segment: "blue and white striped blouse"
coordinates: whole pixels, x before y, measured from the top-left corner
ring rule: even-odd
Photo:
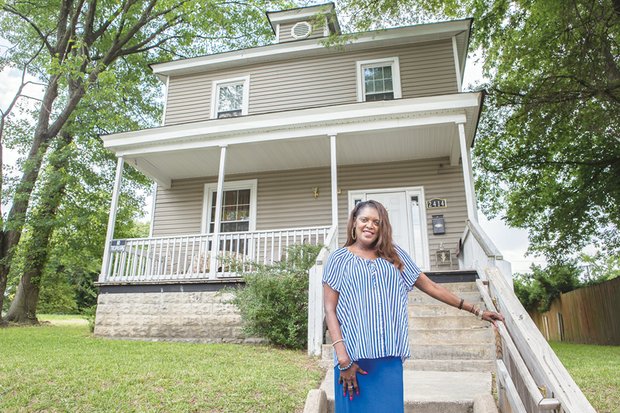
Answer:
[[[413,287],[421,271],[405,251],[399,247],[395,247],[404,265],[402,273],[390,262],[382,258],[371,260],[357,256],[344,247],[338,249],[330,255],[324,267],[323,282],[339,293],[339,297],[336,312],[349,357],[354,361],[361,359],[372,359],[392,356],[401,357],[403,361],[410,356],[408,336],[408,293]]]

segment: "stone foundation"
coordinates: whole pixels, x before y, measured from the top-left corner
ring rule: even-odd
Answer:
[[[217,343],[253,343],[263,341],[259,339],[246,337],[243,333],[241,318],[236,307],[230,303],[231,294],[213,290],[206,286],[193,285],[189,288],[178,285],[174,286],[111,286],[101,287],[98,299],[94,333],[98,336],[122,339],[132,339],[162,341],[183,341]]]

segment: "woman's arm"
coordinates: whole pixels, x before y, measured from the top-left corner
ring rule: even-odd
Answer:
[[[475,314],[475,304],[464,302],[461,305],[461,298],[456,295],[439,284],[434,282],[423,273],[420,273],[415,283],[415,287],[416,287],[428,295],[451,306],[465,310]],[[497,312],[485,310],[487,311],[482,311],[481,318],[492,323],[494,325],[496,325],[496,320],[504,321],[504,317]]]
[[[343,340],[340,324],[337,318],[336,309],[338,303],[339,293],[324,283],[323,288],[324,298],[325,318],[327,327],[329,331],[332,343],[337,343],[333,346],[337,356],[338,362],[341,366],[345,367],[350,361],[349,355],[346,351],[346,346]]]
[[[349,393],[349,398],[352,400],[354,393],[359,394],[359,390],[356,373],[364,374],[368,374],[355,363],[351,363],[351,360],[346,350],[346,343],[343,339],[341,328],[336,313],[336,309],[339,297],[339,293],[324,283],[323,290],[324,296],[325,320],[329,331],[340,368],[346,369],[340,371],[340,376],[339,383],[343,385],[343,394]]]

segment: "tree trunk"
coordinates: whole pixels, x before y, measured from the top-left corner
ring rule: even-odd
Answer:
[[[40,280],[48,259],[49,243],[55,227],[55,217],[66,188],[66,171],[69,161],[69,146],[72,141],[72,137],[65,133],[61,133],[56,146],[49,159],[49,173],[41,190],[41,196],[39,204],[35,207],[29,220],[30,224],[29,238],[26,240],[25,251],[24,270],[20,280],[15,298],[12,303],[6,317],[7,321],[30,324],[37,323],[36,312],[39,296]]]
[[[39,292],[39,286],[30,283],[30,277],[26,277],[25,273],[21,279],[14,299],[11,304],[9,311],[6,317],[6,321],[24,324],[38,324],[38,320],[36,316],[36,307],[38,302]]]
[[[2,308],[5,289],[15,250],[21,237],[26,215],[29,205],[33,189],[38,178],[38,175],[42,161],[48,146],[47,140],[44,137],[40,136],[34,139],[31,149],[25,164],[25,170],[16,189],[13,199],[13,203],[6,221],[4,223],[5,227],[0,235],[0,308]]]

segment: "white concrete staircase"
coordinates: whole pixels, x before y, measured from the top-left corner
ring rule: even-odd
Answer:
[[[495,370],[495,338],[492,327],[488,322],[480,321],[470,313],[450,307],[415,289],[409,296],[409,313],[411,357],[405,364],[404,384],[405,388],[405,411],[419,413],[467,413],[473,411],[474,398],[481,394],[491,395],[492,374]],[[323,348],[323,362],[327,369],[327,375],[321,387],[327,394],[328,412],[332,412],[334,399],[333,378],[333,352],[331,344],[325,344]],[[484,308],[480,295],[474,282],[442,283],[459,296]]]

